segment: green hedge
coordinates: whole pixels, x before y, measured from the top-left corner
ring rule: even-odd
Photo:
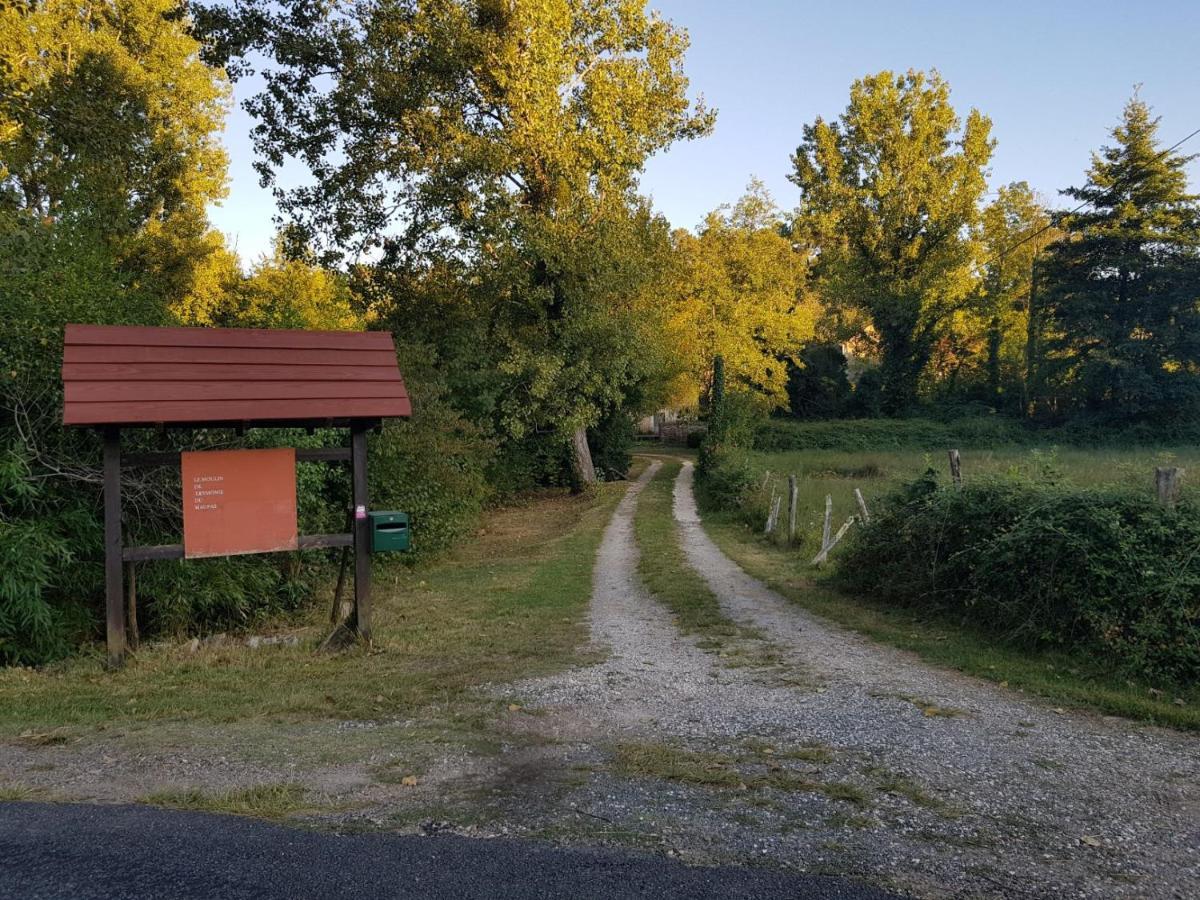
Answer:
[[[960,490],[939,486],[932,473],[890,498],[866,526],[851,537],[836,576],[842,587],[894,604],[950,616],[1009,642],[1092,649],[1128,672],[1179,684],[1200,676],[1200,507],[1190,501],[1168,510],[1149,496],[1116,489],[1083,489],[1008,479],[980,480]]]
[[[756,450],[770,452],[813,450],[861,451],[906,449],[911,450],[945,449],[950,447],[983,449],[1010,446],[1059,445],[1066,446],[1152,446],[1200,442],[1200,420],[1189,413],[1173,423],[1119,423],[1109,420],[1081,418],[1056,427],[1040,427],[1002,416],[976,416],[943,420],[924,418],[896,419],[883,418],[801,421],[790,419],[773,419],[761,422],[753,430],[752,447]]]
[[[1031,443],[1037,434],[1010,419],[995,417],[976,417],[945,422],[927,419],[851,419],[801,422],[793,420],[774,419],[761,423],[754,432],[753,449],[770,452],[805,450],[830,450],[853,451],[869,450],[991,447]]]

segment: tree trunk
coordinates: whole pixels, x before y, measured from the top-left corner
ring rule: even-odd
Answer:
[[[572,440],[573,473],[575,481],[580,488],[598,482],[589,447],[585,428],[581,427],[573,433]]]
[[[1001,392],[1001,375],[1000,352],[1002,341],[1002,330],[1001,321],[999,315],[994,315],[989,324],[987,335],[987,370],[988,392],[991,401],[994,406],[999,407],[1002,401]]]
[[[1031,276],[1029,294],[1027,322],[1027,334],[1025,354],[1025,372],[1023,382],[1024,395],[1023,399],[1024,413],[1026,417],[1033,417],[1035,410],[1035,405],[1039,398],[1039,368],[1041,313],[1038,304],[1038,274],[1036,255],[1031,264]]]

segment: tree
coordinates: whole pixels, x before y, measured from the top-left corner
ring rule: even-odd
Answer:
[[[670,328],[689,369],[680,400],[693,403],[707,392],[716,357],[723,357],[729,382],[735,389],[753,391],[771,406],[786,407],[787,365],[802,344],[812,337],[818,315],[817,304],[805,291],[806,260],[785,234],[781,216],[761,182],[755,180],[733,208],[711,212],[696,236],[681,231],[674,236],[678,260],[675,310]]]
[[[969,232],[978,219],[978,204],[985,188],[985,169],[993,150],[989,119],[972,109],[963,127],[950,102],[950,88],[939,74],[911,71],[899,76],[887,71],[854,82],[848,107],[835,123],[819,119],[804,128],[803,140],[794,155],[791,180],[802,190],[795,221],[796,236],[820,249],[815,273],[827,303],[846,302],[866,310],[879,340],[886,411],[897,414],[915,402],[919,380],[930,360],[936,341],[974,289],[974,250]]]
[[[273,254],[260,258],[248,276],[242,276],[233,258],[234,270],[220,280],[216,302],[204,310],[204,318],[192,323],[230,327],[314,329],[319,330],[362,330],[366,324],[344,276],[308,261],[287,257],[277,239]]]
[[[626,254],[606,263],[588,250],[625,228],[650,226],[630,194],[646,157],[677,140],[697,137],[711,129],[713,114],[688,100],[682,65],[687,35],[634,0],[370,0],[346,6],[302,0],[281,7],[267,0],[247,0],[235,10],[213,6],[202,13],[211,58],[222,63],[265,57],[265,90],[251,100],[260,171],[268,183],[287,158],[300,158],[314,175],[311,185],[278,192],[281,208],[305,240],[334,257],[378,248],[381,264],[411,282],[456,272],[454,295],[470,294],[470,380],[479,381],[481,369],[504,376],[485,393],[507,400],[492,407],[496,424],[515,438],[532,429],[555,429],[565,440],[596,421],[621,392],[633,359],[628,351],[609,358],[592,354],[582,377],[572,354],[586,335],[605,348],[626,344],[605,321],[612,290],[590,291],[590,279],[618,286],[641,266]],[[486,283],[491,293],[484,297],[473,286]]]
[[[850,408],[852,389],[848,376],[846,354],[838,344],[814,342],[805,346],[800,352],[798,364],[789,367],[787,387],[790,410],[795,417],[805,419],[834,418],[844,416]]]
[[[38,664],[66,652],[93,619],[85,605],[103,594],[95,560],[102,556],[97,442],[93,434],[61,427],[62,326],[67,322],[159,325],[171,321],[170,309],[197,291],[197,271],[217,246],[205,220],[205,206],[224,191],[225,157],[218,140],[228,88],[220,72],[201,63],[180,3],[173,0],[25,0],[0,4],[0,569],[0,663]],[[128,480],[124,486],[129,504],[175,522],[177,514],[148,477]]]
[[[1027,341],[1034,263],[1041,252],[1061,236],[1061,232],[1052,226],[1049,212],[1026,182],[1016,182],[999,188],[996,199],[983,210],[979,230],[979,243],[982,256],[981,275],[974,297],[961,316],[961,344],[970,362],[981,361],[984,369],[980,373],[988,402],[998,406],[1002,404],[1005,385],[1021,385],[1028,369]]]
[[[25,227],[31,223],[76,229],[106,243],[143,285],[150,282],[163,293],[181,297],[192,290],[192,268],[208,246],[205,206],[224,193],[226,157],[219,141],[228,89],[220,72],[201,63],[179,0],[119,0],[112,2],[34,0],[0,5],[0,214]]]
[[[1059,218],[1067,238],[1051,247],[1046,264],[1045,349],[1049,386],[1063,393],[1077,408],[1125,418],[1166,418],[1200,398],[1200,204],[1187,190],[1186,165],[1192,157],[1160,150],[1157,135],[1159,120],[1152,117],[1148,106],[1136,96],[1126,105],[1121,123],[1112,130],[1114,143],[1094,155],[1085,186],[1063,191],[1082,207]]]

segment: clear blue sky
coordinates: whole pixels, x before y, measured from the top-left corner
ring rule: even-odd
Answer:
[[[1057,205],[1059,188],[1081,183],[1091,152],[1105,142],[1135,84],[1162,120],[1160,134],[1166,147],[1200,126],[1200,2],[1196,0],[991,2],[877,2],[873,0],[652,0],[650,5],[689,31],[692,43],[686,65],[693,90],[719,111],[715,133],[707,139],[677,146],[649,162],[642,184],[658,208],[675,226],[695,227],[709,210],[739,197],[751,175],[761,177],[783,209],[795,206],[796,190],[785,178],[803,126],[819,115],[831,118],[844,110],[852,80],[880,69],[938,68],[951,85],[953,103],[961,113],[974,106],[991,117],[998,145],[992,162],[992,186],[1023,179]],[[249,138],[250,119],[237,108],[229,119],[225,140],[231,155],[230,197],[210,215],[248,262],[270,247],[273,198],[256,184]],[[1190,165],[1192,189],[1200,191],[1200,162]],[[1180,150],[1200,152],[1200,134]],[[238,85],[238,101],[252,86]]]

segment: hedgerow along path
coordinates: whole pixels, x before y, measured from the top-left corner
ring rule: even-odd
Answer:
[[[1059,709],[985,682],[928,666],[905,652],[883,647],[812,617],[744,573],[709,538],[695,509],[692,463],[671,461],[646,471],[614,513],[598,555],[591,617],[594,641],[610,648],[604,663],[522,686],[521,692],[563,744],[613,741],[614,770],[574,791],[569,804],[630,831],[651,828],[680,853],[724,861],[749,858],[810,871],[837,871],[934,897],[972,894],[1016,896],[1180,896],[1200,893],[1200,737],[1116,719]],[[632,524],[645,483],[653,477],[675,477],[673,515],[687,563],[706,581],[728,619],[763,635],[805,679],[778,679],[752,667],[731,667],[722,649],[683,634],[664,604],[642,587]]]

